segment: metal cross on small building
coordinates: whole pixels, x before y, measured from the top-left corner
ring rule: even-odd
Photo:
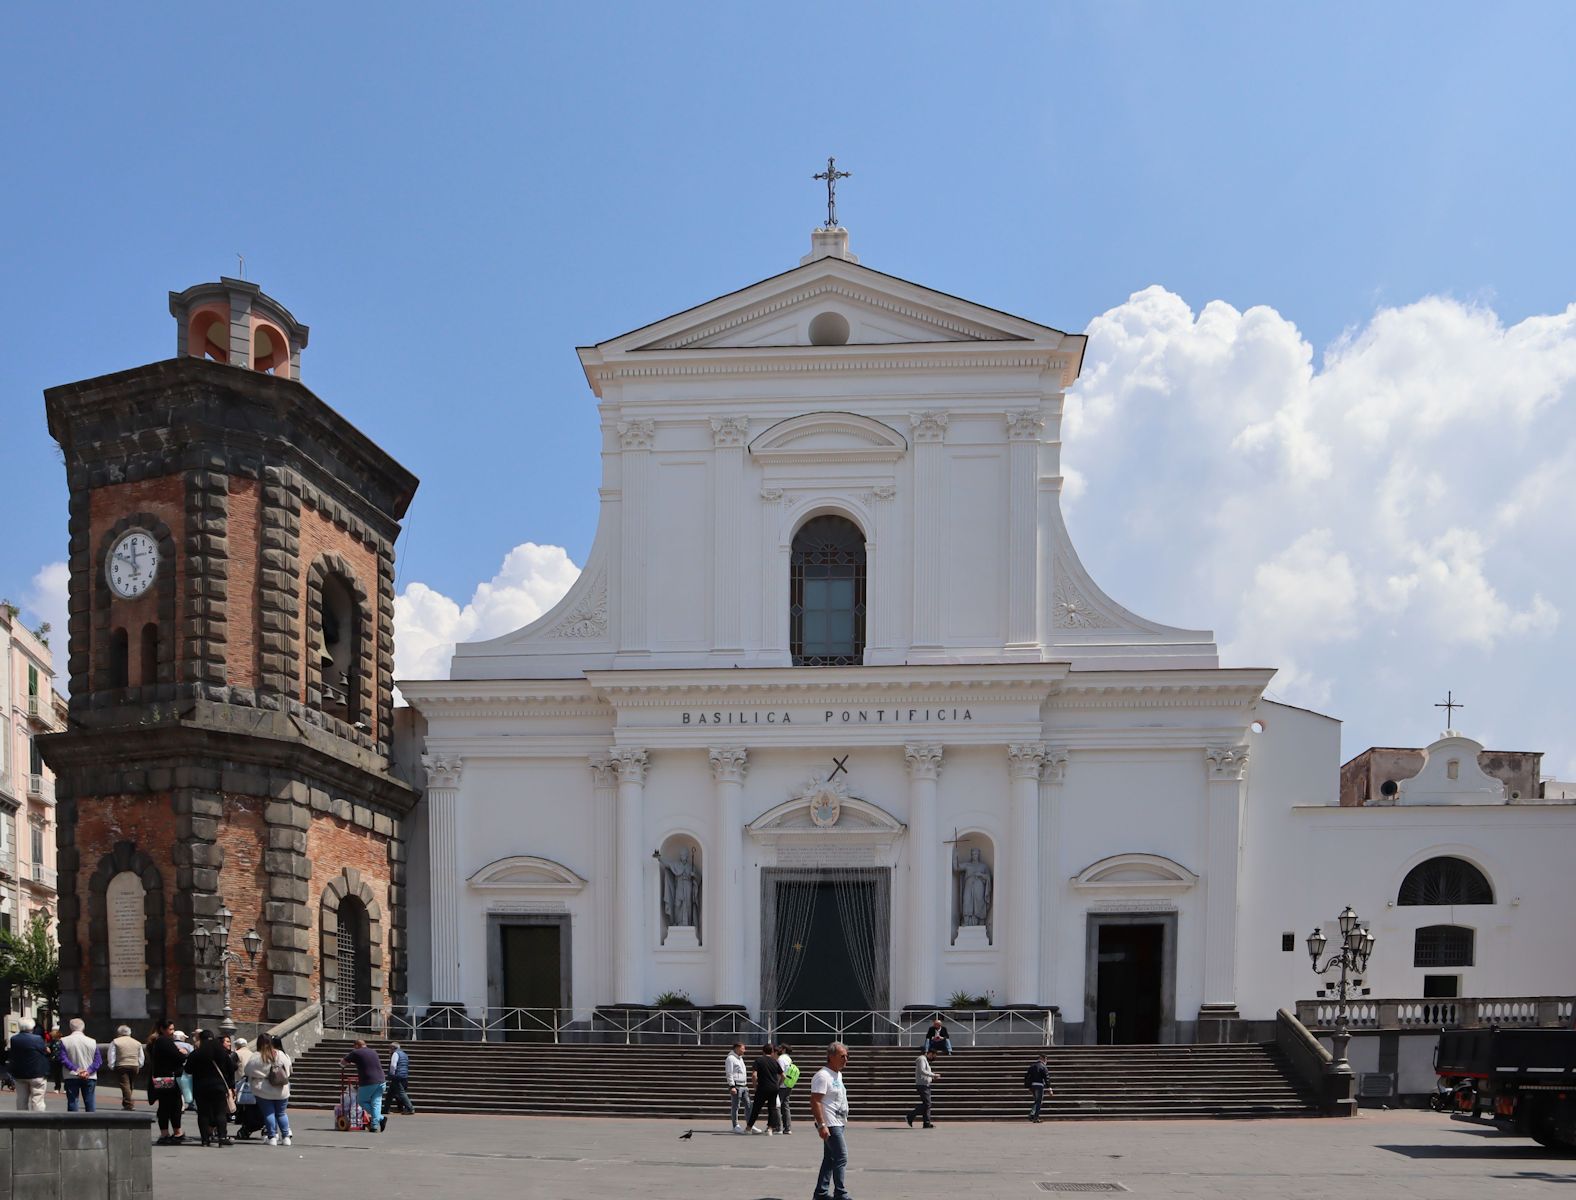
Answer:
[[[838,179],[851,177],[851,172],[839,171],[835,168],[835,157],[829,157],[826,170],[815,174],[813,178],[817,180],[825,180],[827,188],[827,220],[825,228],[832,229],[837,227],[835,203],[835,187]]]
[[[1434,707],[1445,708],[1447,713],[1447,719],[1446,728],[1449,729],[1453,728],[1453,709],[1464,707],[1462,703],[1453,701],[1453,692],[1447,689],[1447,701],[1442,703],[1436,703]]]

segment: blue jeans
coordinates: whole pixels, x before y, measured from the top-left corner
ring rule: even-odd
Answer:
[[[845,1184],[845,1175],[848,1158],[845,1126],[830,1126],[823,1142],[823,1158],[818,1175],[814,1197],[818,1200],[850,1200]]]
[[[266,1137],[291,1136],[291,1131],[287,1113],[288,1100],[257,1097],[257,1104],[263,1118]]]
[[[1039,1118],[1047,1085],[1043,1083],[1030,1083],[1032,1094],[1032,1104],[1030,1118]]]
[[[69,1111],[74,1112],[78,1110],[78,1098],[81,1097],[83,1110],[87,1112],[95,1112],[96,1078],[65,1077],[64,1084]]]
[[[370,1128],[375,1130],[381,1127],[382,1119],[382,1108],[384,1083],[374,1083],[360,1086],[357,1091],[357,1101],[359,1106],[370,1115]]]
[[[950,1055],[954,1052],[950,1038],[926,1038],[925,1049]]]
[[[734,1127],[739,1125],[741,1115],[747,1115],[750,1107],[750,1095],[747,1087],[742,1086],[730,1089],[730,1122]]]

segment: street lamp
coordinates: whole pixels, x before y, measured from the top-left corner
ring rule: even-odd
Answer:
[[[1337,1027],[1332,1036],[1335,1070],[1344,1073],[1351,1073],[1346,1051],[1350,1040],[1348,1000],[1349,985],[1359,985],[1377,940],[1352,907],[1347,906],[1337,918],[1342,941],[1322,967],[1319,961],[1329,942],[1318,927],[1306,939],[1314,971],[1321,976],[1338,967],[1338,994]]]
[[[243,961],[240,955],[229,949],[229,937],[234,914],[226,907],[221,907],[212,926],[195,925],[191,935],[198,965],[217,966],[222,970],[223,998],[223,1018],[219,1026],[222,1033],[233,1035],[237,1028],[232,1012],[229,965]],[[242,939],[249,961],[254,963],[262,940],[256,929],[252,927]]]

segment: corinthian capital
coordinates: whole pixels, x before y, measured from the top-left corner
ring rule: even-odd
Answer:
[[[626,450],[641,449],[650,449],[654,440],[655,422],[649,419],[618,422],[618,430],[622,448]]]
[[[1028,742],[1008,744],[1009,774],[1011,778],[1038,778],[1046,757],[1046,746],[1044,742]]]
[[[422,754],[422,763],[426,773],[426,785],[428,789],[441,788],[455,789],[460,786],[463,761],[459,755],[441,752]]]
[[[1042,778],[1048,782],[1060,784],[1065,781],[1066,770],[1069,754],[1064,750],[1048,750],[1045,756],[1042,772]]]
[[[748,438],[749,421],[747,417],[739,416],[710,418],[710,426],[713,433],[714,445],[718,447],[734,447],[743,446]]]
[[[615,787],[617,782],[617,770],[616,765],[611,759],[601,756],[593,756],[590,760],[589,765],[593,775],[593,783],[595,788],[602,789]]]
[[[617,747],[610,752],[609,758],[616,770],[621,783],[644,783],[648,766],[648,755],[646,749],[630,747]]]
[[[1014,441],[1038,441],[1046,421],[1038,409],[1011,410],[1004,414],[1008,438]]]
[[[949,414],[944,410],[926,410],[909,414],[914,441],[924,441],[939,442],[944,440],[949,418]]]
[[[932,743],[906,745],[904,749],[905,761],[911,776],[916,779],[938,779],[941,772],[943,757],[943,746]]]
[[[725,782],[740,782],[744,779],[747,767],[747,750],[742,747],[722,747],[708,750],[708,759],[714,779]]]
[[[1206,749],[1205,753],[1208,765],[1208,775],[1211,780],[1239,780],[1243,778],[1248,765],[1249,749],[1245,744],[1232,747],[1213,747]]]

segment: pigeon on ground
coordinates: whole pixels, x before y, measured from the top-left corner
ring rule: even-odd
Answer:
[[[693,1128],[680,1135],[680,1140],[689,1140],[693,1135]]]

